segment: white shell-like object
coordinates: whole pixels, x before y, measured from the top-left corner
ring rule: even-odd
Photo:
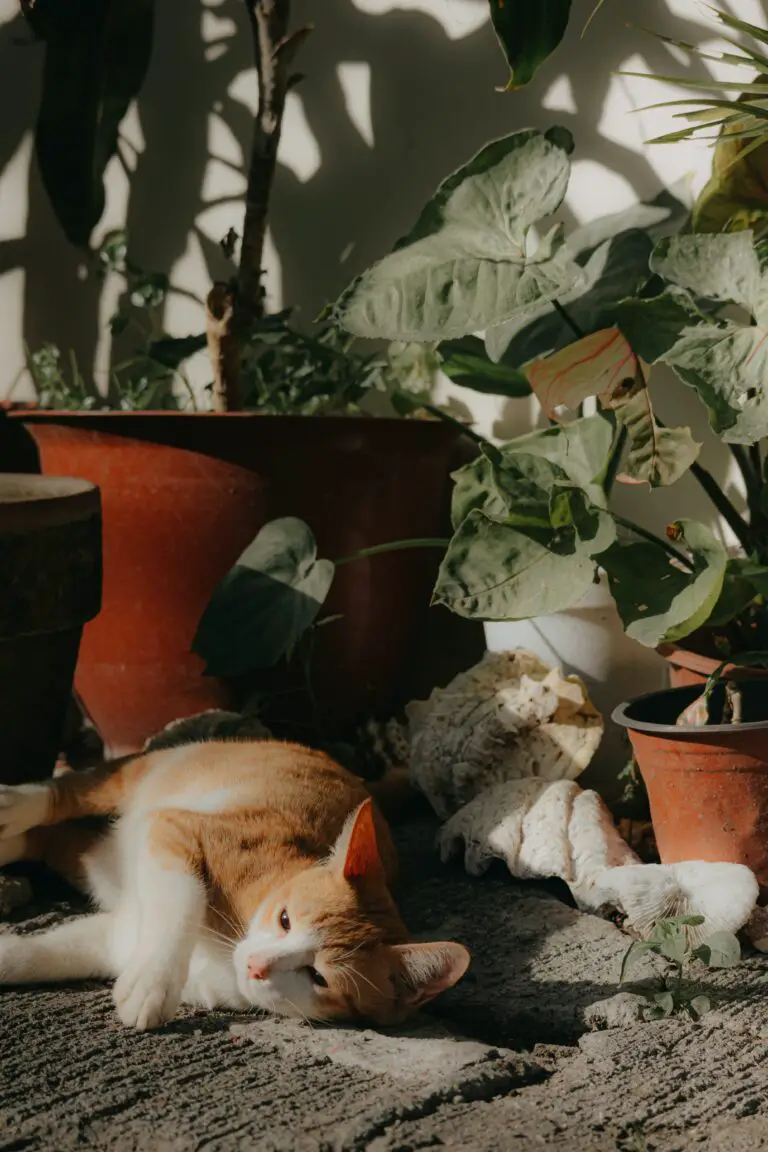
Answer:
[[[625,927],[643,939],[649,936],[656,920],[682,916],[704,916],[703,924],[688,926],[688,938],[694,947],[716,931],[736,933],[751,919],[759,894],[758,880],[749,868],[740,864],[688,861],[675,864],[663,865],[646,864],[639,867],[621,867],[608,870],[597,880],[596,889],[602,889],[608,901],[626,914]]]
[[[563,677],[559,669],[551,669],[532,653],[520,650],[513,652],[487,653],[477,665],[456,677],[445,689],[435,689],[427,701],[411,703],[407,709],[411,741],[411,773],[414,783],[425,793],[436,813],[444,820],[480,793],[503,782],[528,778],[549,781],[574,779],[587,767],[598,747],[603,733],[603,719],[589,700],[585,686],[577,676]]]
[[[453,816],[438,833],[438,844],[443,862],[455,854],[463,844],[465,866],[471,874],[482,874],[494,858],[502,858],[515,878],[560,878],[569,885],[579,906],[595,912],[606,904],[604,890],[593,890],[592,878],[617,865],[638,864],[638,858],[617,832],[609,812],[596,792],[582,790],[575,782],[566,780],[553,782],[530,778],[505,783],[486,790]]]
[[[758,881],[749,869],[738,864],[691,862],[668,865],[643,865],[618,833],[608,810],[596,791],[584,791],[574,781],[510,780],[482,793],[445,823],[437,838],[444,862],[463,847],[466,871],[479,875],[495,857],[504,860],[512,875],[521,879],[558,877],[567,883],[580,909],[599,913],[614,908],[626,916],[625,927],[641,938],[648,938],[657,920],[681,915],[704,916],[704,923],[688,928],[693,947],[717,930],[737,931],[751,918],[759,893]]]

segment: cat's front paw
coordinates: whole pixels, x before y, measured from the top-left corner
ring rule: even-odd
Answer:
[[[119,1018],[123,1024],[141,1031],[158,1027],[174,1017],[181,999],[182,982],[157,966],[144,964],[131,964],[115,983],[113,996]]]
[[[52,797],[51,788],[45,784],[25,784],[14,786],[0,785],[0,839],[18,836],[46,822],[50,812]]]

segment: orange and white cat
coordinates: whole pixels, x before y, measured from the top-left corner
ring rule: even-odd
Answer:
[[[389,891],[396,871],[396,856],[387,825],[363,784],[325,755],[294,744],[266,741],[191,744],[155,752],[120,764],[64,775],[44,783],[0,788],[0,865],[20,860],[41,860],[87,890],[101,910],[37,934],[0,936],[0,984],[33,983],[115,977],[114,998],[120,1020],[139,1029],[153,1028],[172,1018],[181,1002],[211,1008],[255,1008],[317,1020],[356,1019],[393,1025],[462,977],[471,959],[467,950],[457,943],[411,943]],[[116,817],[113,823],[88,818]]]

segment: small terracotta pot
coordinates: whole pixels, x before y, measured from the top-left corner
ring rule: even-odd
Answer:
[[[101,528],[99,491],[85,480],[8,474],[0,475],[0,781],[13,784],[49,776],[56,761],[70,697],[83,624],[98,613],[101,593]]]
[[[661,645],[657,650],[669,663],[670,687],[680,687],[703,684],[722,663],[722,659],[715,654],[705,654],[709,646],[704,639],[698,643],[693,639],[694,646],[689,648],[676,644]],[[725,670],[729,675],[739,680],[764,679],[768,677],[768,670],[756,668],[742,668],[737,663],[727,665]],[[693,638],[686,638],[689,643]]]
[[[635,756],[647,788],[654,830],[662,863],[697,860],[746,864],[756,875],[763,890],[768,889],[768,693],[762,683],[747,681],[742,686],[744,722],[738,725],[711,725],[704,728],[676,727],[675,720],[700,693],[700,685],[675,688],[642,696],[615,709],[612,720],[628,729]],[[715,689],[714,706],[717,710],[723,690],[722,684]]]

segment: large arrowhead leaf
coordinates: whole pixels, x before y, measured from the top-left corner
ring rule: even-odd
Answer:
[[[543,300],[551,300],[571,288],[580,279],[581,271],[559,243],[559,232],[551,233],[531,256],[525,247],[531,225],[555,211],[562,201],[569,179],[572,138],[566,130],[554,127],[545,133],[529,129],[493,142],[441,185],[409,235],[399,242],[394,251],[358,278],[337,302],[333,315],[337,323],[357,336],[395,340],[437,341],[468,335],[528,311]]]
[[[314,621],[329,591],[334,576],[334,564],[329,560],[318,560],[315,540],[307,524],[295,518],[283,518],[267,523],[217,587],[201,619],[191,648],[206,661],[206,671],[211,675],[231,677],[271,666],[290,652],[299,638]]]
[[[684,520],[676,523],[681,543],[685,545],[693,567],[692,571],[682,569],[661,546],[645,542],[615,543],[601,555],[600,562],[608,574],[611,591],[628,635],[648,647],[681,639],[705,623],[717,603],[723,584],[727,559],[725,548],[708,527],[694,521]]]
[[[453,537],[441,566],[433,597],[433,603],[443,604],[459,615],[475,619],[521,619],[559,611],[578,603],[587,591],[593,579],[595,565],[585,548],[574,549],[569,555],[556,553],[533,537],[485,515],[476,508],[466,517]]]
[[[489,0],[493,26],[509,66],[510,74],[506,90],[517,89],[528,83],[533,77],[538,68],[558,46],[566,30],[570,12],[571,0]]]
[[[688,197],[664,191],[650,202],[640,203],[577,228],[568,236],[565,246],[583,270],[583,280],[558,299],[580,331],[587,335],[614,324],[616,303],[640,291],[650,278],[649,260],[655,241],[681,227],[689,213]],[[491,358],[517,368],[537,358],[548,355],[572,342],[573,330],[551,303],[544,302],[531,313],[490,329],[485,333],[486,347]]]
[[[104,172],[117,147],[118,126],[142,85],[151,54],[154,0],[71,0],[67,3],[49,4],[39,30],[46,43],[42,95],[35,136],[35,146],[41,177],[55,213],[68,239],[75,245],[85,246],[105,207]]]

